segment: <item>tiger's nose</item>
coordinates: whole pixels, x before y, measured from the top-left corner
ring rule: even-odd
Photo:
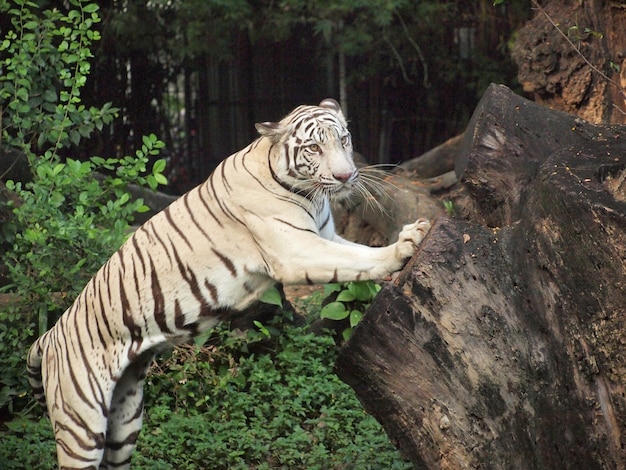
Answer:
[[[335,174],[333,175],[335,179],[343,183],[345,183],[352,179],[356,172],[357,171],[352,171],[348,172]]]

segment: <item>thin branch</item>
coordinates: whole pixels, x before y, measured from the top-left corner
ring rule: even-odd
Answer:
[[[396,11],[396,15],[400,21],[404,32],[409,42],[415,49],[420,60],[422,64],[423,72],[424,76],[423,81],[423,85],[426,89],[430,87],[429,80],[428,66],[425,58],[421,49],[418,44],[414,41],[409,32],[405,22],[400,14]]]
[[[402,58],[397,50],[393,44],[389,39],[384,33],[383,38],[390,48],[393,54],[398,62],[401,69],[402,75],[405,81],[409,84],[415,83],[409,78],[403,62]]]

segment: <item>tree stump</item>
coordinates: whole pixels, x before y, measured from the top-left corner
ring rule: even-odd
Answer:
[[[492,85],[481,100],[469,125],[456,164],[461,184],[456,200],[464,218],[439,218],[416,254],[396,280],[385,286],[339,355],[336,365],[337,374],[353,387],[367,410],[381,422],[392,440],[419,469],[617,469],[626,467],[626,188],[626,127],[597,127],[566,114],[550,110],[516,96],[505,87]]]

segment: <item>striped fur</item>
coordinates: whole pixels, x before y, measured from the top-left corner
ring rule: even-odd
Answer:
[[[32,345],[28,358],[28,373],[36,395],[47,407],[56,438],[59,467],[66,469],[129,468],[132,451],[141,428],[143,405],[143,384],[148,366],[157,350],[189,339],[248,306],[277,281],[287,284],[321,283],[380,278],[400,269],[430,227],[424,219],[403,228],[398,241],[388,247],[372,248],[347,242],[335,234],[329,199],[348,195],[360,177],[352,159],[352,144],[340,106],[331,98],[315,106],[300,106],[278,123],[263,123],[256,125],[261,137],[242,150],[223,161],[206,181],[142,225],[93,277],[76,300],[55,325]]]

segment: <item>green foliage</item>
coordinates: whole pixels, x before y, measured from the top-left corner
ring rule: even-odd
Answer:
[[[166,162],[158,159],[149,171],[148,166],[164,145],[153,135],[143,137],[142,146],[133,157],[111,158],[94,157],[85,161],[61,156],[60,151],[69,149],[112,120],[118,111],[109,104],[88,110],[81,102],[80,93],[90,71],[91,45],[100,36],[93,26],[99,22],[98,5],[74,0],[69,2],[74,8],[64,14],[55,9],[40,11],[35,3],[22,0],[0,1],[0,12],[10,15],[12,26],[0,44],[3,73],[0,77],[0,124],[3,144],[27,155],[33,179],[27,182],[7,181],[6,186],[20,197],[21,202],[13,207],[14,219],[2,232],[4,244],[10,247],[1,257],[8,268],[12,284],[2,289],[16,293],[22,304],[0,310],[0,368],[4,371],[0,383],[0,406],[12,407],[14,399],[25,395],[28,388],[24,372],[24,357],[34,334],[45,331],[82,289],[85,283],[124,240],[135,212],[148,210],[141,200],[131,200],[127,187],[130,182],[153,188],[166,182],[163,172]]]
[[[36,3],[23,0],[0,1],[0,12],[9,15],[14,29],[9,30],[0,44],[3,72],[0,76],[0,108],[2,112],[2,139],[5,144],[19,148],[33,159],[36,147],[42,150],[49,145],[54,155],[60,148],[78,144],[82,138],[90,135],[94,129],[101,129],[115,117],[118,110],[107,103],[100,109],[88,108],[81,104],[80,93],[90,71],[91,43],[101,38],[93,26],[101,21],[97,13],[98,6],[75,0],[69,2],[74,8],[65,14],[56,9],[51,9],[40,12]]]
[[[451,217],[455,215],[456,214],[456,210],[454,204],[454,202],[450,200],[444,200],[443,203],[446,214]]]
[[[327,298],[334,300],[323,306],[320,313],[320,317],[340,321],[349,319],[349,325],[342,334],[345,341],[350,337],[352,330],[360,321],[365,311],[382,287],[372,281],[354,281],[341,284],[329,284],[324,287],[324,291]]]
[[[158,161],[149,175],[145,175],[147,163],[151,154],[155,154],[164,145],[154,136],[144,137],[144,144],[134,157],[104,159],[96,156],[85,162],[68,158],[62,163],[55,157],[48,153],[33,162],[33,180],[25,184],[9,181],[6,186],[17,193],[23,201],[14,211],[16,227],[12,250],[4,255],[16,291],[31,311],[37,313],[40,334],[48,328],[48,322],[54,320],[67,306],[67,301],[75,298],[92,275],[122,243],[135,213],[148,210],[141,199],[131,200],[127,187],[130,182],[154,187],[165,178],[159,171],[164,165]],[[93,178],[97,172],[111,172],[101,178]],[[63,295],[53,296],[55,292]]]
[[[276,287],[272,287],[263,293],[259,300],[270,305],[274,305],[279,307],[283,306],[282,298],[280,293]]]
[[[0,461],[4,469],[51,469],[56,468],[56,453],[52,428],[48,419],[44,418],[36,421],[21,417],[9,422],[0,425]]]
[[[25,374],[25,355],[32,341],[36,326],[31,316],[22,314],[19,310],[12,308],[0,309],[0,368],[2,372],[0,379],[0,408],[7,407],[9,412],[13,413],[18,406],[14,406],[14,401],[24,398],[30,390]]]
[[[273,353],[254,355],[241,354],[238,338],[230,347],[204,346],[185,347],[176,349],[162,366],[150,375],[146,389],[146,423],[133,464],[139,468],[220,469],[321,468],[411,468],[395,451],[377,422],[365,413],[351,390],[332,373],[336,349],[332,338],[315,336],[300,328],[287,328],[277,340]],[[221,335],[234,335],[223,331]]]

